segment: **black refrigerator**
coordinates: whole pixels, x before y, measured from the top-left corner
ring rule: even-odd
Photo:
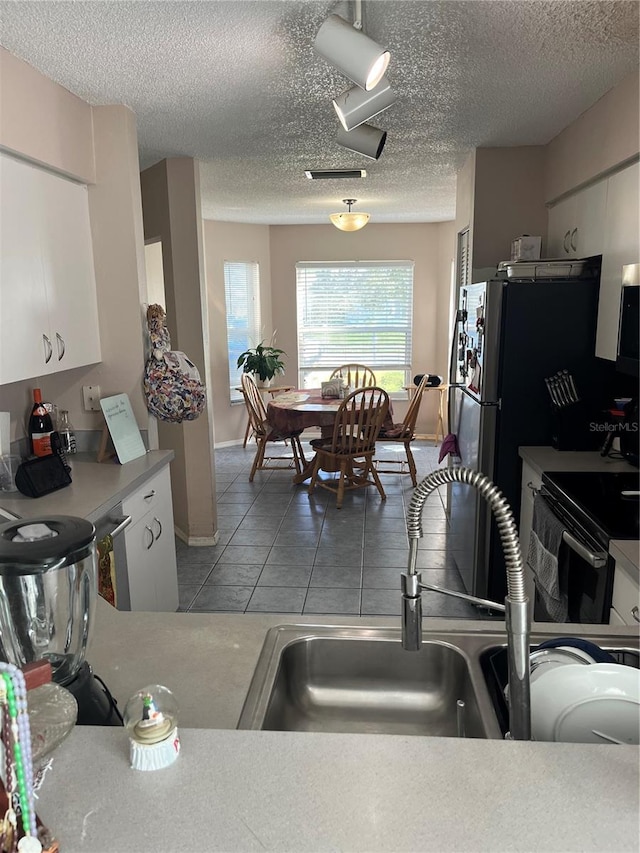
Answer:
[[[599,287],[599,271],[586,278],[549,279],[520,281],[497,279],[462,287],[452,343],[449,402],[449,430],[457,435],[460,458],[450,457],[449,464],[460,465],[485,473],[500,489],[513,509],[515,521],[519,526],[521,474],[520,446],[550,445],[558,427],[558,417],[579,416],[574,428],[581,430],[581,449],[585,449],[584,439],[589,433],[589,420],[597,405],[595,344]],[[498,531],[487,503],[469,485],[449,484],[448,499],[451,550],[468,594],[503,602],[506,592],[506,572]],[[566,412],[554,408],[544,379],[567,369],[574,379],[581,402]],[[598,446],[595,432],[593,448]]]

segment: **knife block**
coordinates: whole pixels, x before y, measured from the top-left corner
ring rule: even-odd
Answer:
[[[553,412],[551,444],[554,448],[561,451],[582,451],[598,449],[604,438],[604,434],[600,427],[600,422],[594,417],[590,407],[581,400],[575,403],[562,408],[554,408]]]

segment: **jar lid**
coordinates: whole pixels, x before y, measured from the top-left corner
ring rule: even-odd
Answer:
[[[67,516],[49,516],[38,518],[17,520],[0,524],[0,574],[29,574],[35,572],[43,572],[73,563],[89,554],[88,548],[95,539],[95,529],[93,524],[82,518]]]

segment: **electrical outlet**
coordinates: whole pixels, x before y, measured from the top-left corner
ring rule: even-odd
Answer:
[[[101,411],[100,402],[100,386],[82,386],[83,394],[84,411]]]

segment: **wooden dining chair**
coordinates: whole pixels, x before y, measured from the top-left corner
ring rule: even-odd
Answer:
[[[311,444],[315,451],[308,493],[312,494],[316,485],[336,493],[336,508],[341,509],[345,491],[362,488],[371,485],[375,485],[382,499],[387,498],[373,463],[377,437],[389,407],[389,398],[384,390],[376,386],[357,390],[348,395],[338,408],[331,439],[314,439]],[[320,479],[320,471],[340,474],[337,479]]]
[[[405,474],[409,472],[414,488],[417,484],[417,474],[415,462],[410,445],[415,436],[415,428],[422,398],[429,376],[425,373],[414,392],[404,419],[401,423],[384,426],[379,433],[378,442],[391,443],[400,443],[404,445],[408,470],[404,470],[405,460],[376,460],[376,466],[378,473],[398,473]],[[400,465],[400,471],[380,467],[387,465]]]
[[[349,388],[354,390],[358,388],[370,387],[377,386],[375,373],[365,365],[354,363],[352,364],[345,364],[335,369],[331,374],[330,379],[343,378]]]
[[[300,439],[301,430],[293,432],[284,433],[273,428],[269,422],[263,399],[254,379],[248,374],[242,374],[241,382],[250,425],[255,438],[257,447],[248,481],[252,482],[257,470],[295,468],[298,474],[302,473],[306,463]],[[266,452],[269,442],[287,441],[291,440],[292,456],[267,456]]]

